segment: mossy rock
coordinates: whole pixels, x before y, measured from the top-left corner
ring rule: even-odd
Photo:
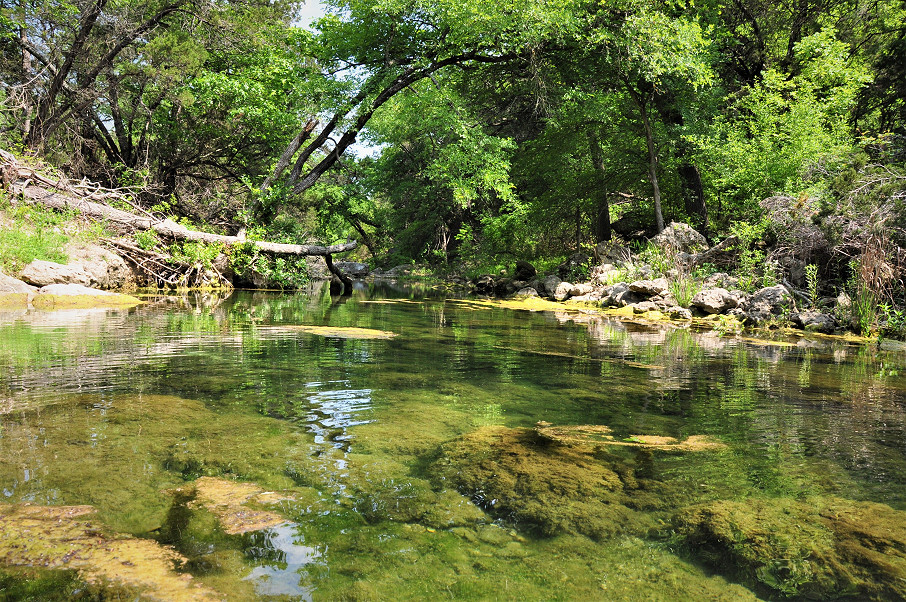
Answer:
[[[882,504],[833,498],[811,498],[805,501],[786,499],[754,499],[742,501],[719,501],[687,508],[675,519],[675,530],[701,559],[732,577],[754,587],[765,587],[787,596],[801,596],[814,599],[830,599],[853,595],[866,600],[906,599],[906,513]]]
[[[493,515],[510,520],[548,536],[564,533],[584,534],[596,540],[627,532],[644,533],[655,526],[656,512],[670,506],[673,495],[665,483],[637,475],[635,463],[591,445],[565,445],[543,437],[532,429],[491,426],[482,428],[443,445],[440,458],[429,469],[439,485],[455,487]]]

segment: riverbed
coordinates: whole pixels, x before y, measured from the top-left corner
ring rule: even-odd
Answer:
[[[368,285],[341,299],[320,285],[295,293],[236,292],[231,295],[148,296],[146,304],[132,309],[0,312],[0,587],[13,599],[101,599],[135,595],[179,599],[278,600],[721,600],[788,599],[830,591],[860,599],[895,596],[906,549],[876,545],[874,532],[859,539],[893,569],[884,574],[860,568],[825,574],[816,560],[844,547],[838,517],[858,512],[897,519],[906,509],[906,363],[903,352],[826,337],[720,333],[673,325],[623,321],[580,310],[525,311],[424,288]],[[784,515],[802,533],[762,535],[745,518],[785,529]],[[725,547],[717,520],[725,521],[738,541]],[[802,544],[828,533],[827,552]],[[865,564],[849,551],[842,561]]]

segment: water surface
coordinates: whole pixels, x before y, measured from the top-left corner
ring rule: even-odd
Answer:
[[[190,561],[179,569],[227,599],[322,600],[355,599],[751,599],[776,595],[769,590],[752,591],[702,564],[670,536],[670,513],[679,506],[711,501],[824,496],[879,502],[906,511],[906,371],[902,354],[825,339],[757,340],[679,328],[621,322],[581,313],[513,311],[420,290],[368,287],[346,299],[332,298],[321,286],[296,294],[238,292],[229,297],[159,298],[133,309],[0,313],[0,502],[49,506],[91,505],[103,529],[172,546]],[[436,469],[446,444],[486,426],[532,427],[539,421],[560,425],[608,425],[617,441],[637,435],[707,435],[728,445],[722,453],[653,454],[649,469],[676,497],[649,513],[653,527],[592,539],[572,528],[553,535],[495,511],[493,500],[445,486]],[[265,531],[230,536],[208,512],[173,492],[203,476],[253,483],[268,491],[289,494],[277,509],[289,522]],[[96,595],[79,582],[22,566],[9,553],[2,585],[60,598]],[[387,340],[322,335],[287,327],[299,325],[378,329],[397,335]]]

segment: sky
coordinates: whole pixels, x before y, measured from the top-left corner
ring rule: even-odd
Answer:
[[[305,27],[309,26],[312,22],[324,14],[324,10],[319,0],[306,0],[299,13],[299,18],[298,23]]]

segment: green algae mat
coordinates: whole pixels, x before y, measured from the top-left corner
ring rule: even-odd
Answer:
[[[676,600],[905,599],[906,591],[906,364],[902,351],[819,337],[758,340],[695,330],[687,325],[637,322],[540,303],[529,308],[445,297],[421,289],[372,288],[334,299],[323,286],[296,294],[238,292],[227,298],[154,298],[134,309],[0,312],[0,591],[6,599],[291,600]]]

